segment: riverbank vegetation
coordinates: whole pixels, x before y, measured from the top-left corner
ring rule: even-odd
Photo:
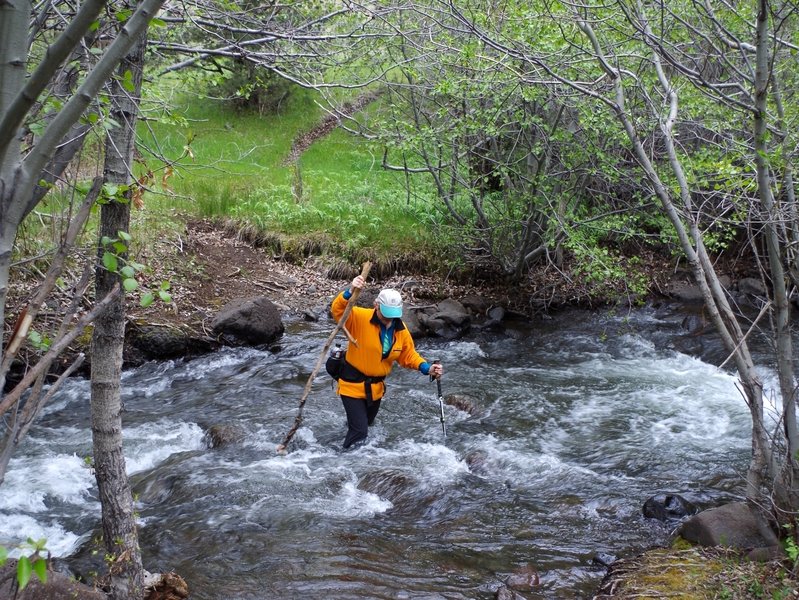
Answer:
[[[752,421],[753,454],[745,492],[777,529],[797,539],[799,443],[790,309],[799,281],[796,248],[799,234],[795,189],[799,17],[793,3],[763,0],[747,5],[703,3],[570,5],[549,2],[372,4],[274,6],[257,12],[250,3],[190,2],[154,17],[164,2],[152,0],[109,6],[94,1],[75,11],[68,2],[49,3],[33,20],[28,3],[7,12],[0,38],[0,293],[4,325],[0,383],[25,342],[41,354],[41,361],[0,402],[0,415],[14,416],[0,448],[0,467],[5,465],[47,398],[41,386],[60,352],[94,322],[93,342],[109,360],[120,352],[128,299],[168,294],[168,282],[144,289],[158,265],[148,264],[152,246],[180,231],[187,219],[200,217],[232,221],[244,237],[291,261],[313,258],[340,275],[366,259],[376,262],[373,273],[426,272],[513,287],[537,279],[543,297],[561,282],[579,282],[578,301],[638,303],[659,286],[656,274],[686,265],[738,374]],[[98,485],[122,497],[123,532],[108,526],[109,553],[139,562],[124,471],[117,462],[115,474],[98,474]],[[98,432],[119,429],[118,417],[119,361],[96,367]],[[721,276],[743,274],[760,278],[767,298],[754,324],[736,308]],[[773,343],[779,390],[767,390],[747,346],[749,328],[762,326]],[[39,291],[23,301],[8,290],[27,275],[45,280]],[[114,593],[121,598],[140,586],[140,565],[133,564],[133,586],[119,580]],[[774,424],[767,417],[764,396],[770,392],[782,398]],[[96,296],[88,313],[78,310],[93,280]],[[57,318],[36,321],[54,296]],[[109,441],[109,457],[121,452],[121,438]],[[13,318],[5,318],[8,297],[16,301]],[[27,389],[35,390],[37,401],[20,402]],[[24,47],[30,52],[27,64],[13,54]],[[146,59],[141,34],[150,24]]]
[[[174,99],[169,108],[170,122],[154,122],[146,130],[169,164],[170,175],[158,193],[148,194],[148,209],[156,212],[180,210],[188,217],[238,221],[242,229],[277,253],[298,259],[309,254],[328,255],[357,264],[368,258],[380,262],[403,260],[421,265],[419,258],[442,249],[433,227],[434,213],[429,202],[409,201],[401,176],[381,169],[379,162],[380,145],[328,127],[319,133],[316,129],[326,116],[315,102],[319,96],[296,86],[288,87],[285,98],[271,115],[242,112],[231,99],[209,97],[215,90],[212,81],[201,79]],[[295,157],[292,149],[305,141],[307,149]],[[152,167],[166,169],[161,161],[153,160]]]

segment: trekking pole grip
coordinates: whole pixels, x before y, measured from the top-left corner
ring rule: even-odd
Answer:
[[[431,371],[429,376],[431,382],[434,380],[439,380],[440,378],[434,376]],[[440,364],[440,359],[434,359],[431,364],[432,365]],[[440,387],[440,382],[439,384],[439,389]],[[431,369],[432,371],[432,366]]]

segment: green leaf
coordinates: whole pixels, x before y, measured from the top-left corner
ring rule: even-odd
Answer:
[[[148,292],[143,295],[140,301],[140,305],[145,308],[151,305],[154,300],[154,296],[152,293]]]
[[[136,272],[134,268],[133,267],[129,265],[125,265],[120,271],[121,275],[127,278],[131,278],[135,277]]]
[[[164,291],[169,290],[171,287],[171,285],[169,281],[163,281],[160,287],[161,290]]]
[[[131,267],[137,271],[142,271],[145,269],[145,265],[142,264],[134,261],[130,261],[129,264]]]
[[[119,231],[118,234],[120,238],[121,239],[129,243],[132,239],[132,237],[128,232],[124,231]]]
[[[124,9],[117,12],[115,16],[117,20],[121,23],[127,20],[128,20],[132,13],[132,10],[128,9]]]
[[[92,185],[90,181],[82,181],[75,184],[75,188],[78,193],[85,196],[91,189]]]
[[[36,122],[29,125],[29,129],[34,135],[39,136],[42,134],[45,128],[44,123],[40,122]]]
[[[158,292],[159,298],[163,301],[167,303],[171,303],[172,299],[171,295],[167,292],[162,290]]]
[[[6,548],[2,546],[0,546],[0,566],[4,565],[7,560],[8,553]]]
[[[138,283],[135,279],[131,278],[124,278],[123,281],[123,287],[126,292],[131,292],[138,287]]]
[[[133,80],[132,73],[130,70],[126,70],[121,81],[121,84],[124,89],[129,92],[134,92],[135,88]]]
[[[47,563],[45,559],[40,557],[34,562],[33,566],[33,570],[39,580],[43,583],[47,583]]]
[[[103,122],[103,127],[108,131],[115,129],[120,127],[120,123],[114,119],[110,117],[106,117],[106,118]]]
[[[154,27],[162,27],[166,26],[166,22],[162,19],[158,18],[154,18],[150,21],[150,25]]]
[[[103,264],[107,270],[113,272],[117,272],[118,268],[118,261],[116,255],[109,252],[105,252],[102,259]]]
[[[32,572],[32,566],[29,558],[24,556],[19,559],[17,567],[17,578],[20,590],[23,590],[29,583]]]

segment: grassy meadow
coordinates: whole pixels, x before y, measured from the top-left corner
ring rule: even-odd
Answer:
[[[338,129],[316,140],[293,164],[289,159],[293,141],[313,129],[325,115],[309,91],[295,89],[281,104],[278,113],[268,115],[239,111],[220,101],[186,91],[169,90],[169,112],[149,110],[140,130],[148,169],[153,170],[153,192],[146,195],[146,212],[135,217],[149,234],[175,220],[190,218],[230,218],[260,233],[264,238],[278,239],[284,249],[313,247],[315,253],[331,253],[348,260],[386,260],[396,254],[425,255],[437,244],[432,232],[433,218],[427,202],[408,198],[401,175],[381,168],[382,147]],[[153,94],[163,96],[166,85],[162,82]]]

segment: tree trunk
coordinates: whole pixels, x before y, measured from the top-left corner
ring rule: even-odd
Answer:
[[[756,63],[754,89],[755,112],[754,119],[754,155],[757,175],[758,195],[763,216],[763,224],[775,312],[774,322],[778,379],[782,398],[782,421],[785,439],[784,463],[774,486],[775,517],[780,524],[792,521],[799,503],[799,495],[794,484],[799,473],[795,452],[799,449],[799,434],[797,430],[795,403],[796,399],[796,384],[793,367],[790,310],[785,271],[780,246],[780,231],[783,221],[775,204],[768,161],[767,101],[770,76],[770,43],[768,31],[769,0],[759,0],[757,8]]]
[[[102,510],[102,521],[105,547],[112,559],[110,566],[111,594],[115,600],[140,600],[143,595],[143,570],[134,513],[132,496],[123,453],[120,385],[125,325],[124,297],[120,296],[96,322],[92,340],[91,405],[94,465]],[[109,183],[130,184],[135,138],[135,125],[138,114],[146,34],[141,35],[119,67],[119,79],[110,83],[112,104],[111,117],[121,125],[109,131],[105,151],[104,180]],[[102,242],[103,237],[119,239],[119,232],[128,232],[130,217],[130,189],[122,200],[112,199],[102,206],[101,216],[99,256],[105,252]],[[120,280],[119,274],[103,269],[101,260],[96,272],[96,298],[104,297]],[[132,81],[133,86],[125,90],[119,81]]]
[[[0,2],[0,71],[0,117],[7,110],[24,84],[26,73],[26,38],[31,7],[31,2],[20,1],[10,3]],[[0,154],[0,316],[4,318],[13,243],[19,223],[12,214],[13,184],[15,173],[18,163],[20,144],[19,137],[15,135],[12,140],[7,151]],[[0,373],[0,397],[5,386],[5,377]],[[0,338],[0,364],[4,355],[4,345]]]
[[[753,361],[744,335],[727,299],[703,242],[702,234],[697,224],[689,186],[675,145],[673,127],[678,115],[677,91],[671,84],[657,54],[653,53],[651,58],[666,101],[665,115],[659,118],[659,126],[664,139],[671,169],[678,183],[685,221],[672,200],[672,193],[660,177],[640,139],[636,127],[625,106],[625,94],[621,72],[613,68],[602,52],[602,48],[590,24],[576,16],[579,25],[590,41],[602,66],[612,78],[616,97],[613,108],[631,143],[638,163],[644,170],[662,206],[663,211],[673,226],[701,292],[708,315],[737,368],[746,402],[752,418],[752,458],[747,475],[747,499],[759,505],[768,505],[767,491],[776,472],[775,464],[763,418],[763,388]],[[651,33],[639,5],[639,13],[647,33]]]

